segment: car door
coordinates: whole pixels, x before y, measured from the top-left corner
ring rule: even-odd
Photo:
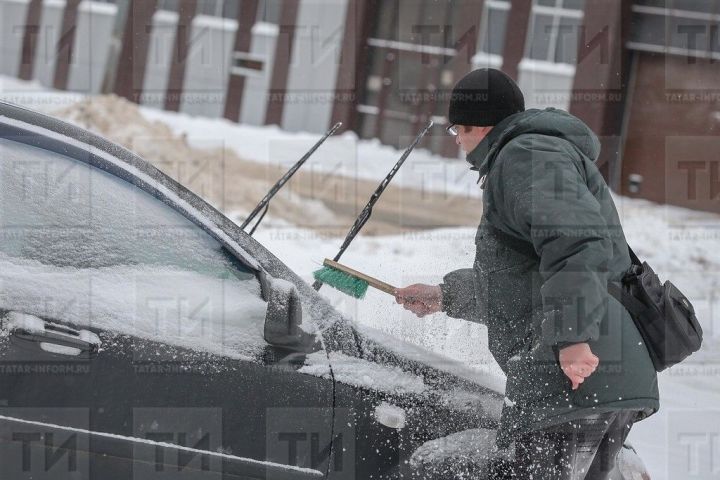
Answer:
[[[1,126],[0,153],[0,402],[0,454],[5,478],[324,478],[332,444],[332,381],[297,373],[307,351],[269,346],[262,335],[267,308],[263,270],[216,226],[183,202],[190,193],[169,181],[155,182],[162,175],[135,158],[131,162],[111,155],[113,149],[92,148],[73,138],[58,137],[35,125],[13,122]]]

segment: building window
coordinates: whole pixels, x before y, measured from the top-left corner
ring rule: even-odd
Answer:
[[[699,1],[685,1],[675,0],[657,7],[656,3],[646,0],[637,2],[632,8],[633,14],[632,20],[633,26],[628,47],[633,49],[647,51],[691,56],[701,58],[711,58],[716,60],[720,58],[720,4],[715,6]]]
[[[690,11],[705,13],[710,14],[715,13],[719,13],[717,0],[634,0],[634,5],[639,6],[644,6],[653,8],[670,9]]]
[[[573,65],[577,64],[578,41],[581,34],[581,28],[583,16],[584,0],[533,0],[531,25],[526,44],[526,52],[525,57],[534,60]]]
[[[257,21],[275,24],[279,24],[281,12],[282,0],[260,0],[258,7],[258,14]]]
[[[239,10],[239,0],[199,0],[197,6],[197,14],[216,17],[222,17],[230,19],[237,19]]]
[[[157,5],[158,10],[163,10],[167,11],[176,12],[179,10],[179,0],[159,0]]]
[[[484,5],[478,42],[478,51],[483,53],[502,56],[503,52],[507,21],[511,5],[509,0],[485,0]]]

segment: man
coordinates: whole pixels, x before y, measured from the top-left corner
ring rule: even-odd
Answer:
[[[476,238],[476,257],[473,267],[448,273],[439,286],[415,284],[397,290],[396,301],[420,317],[441,311],[452,317],[486,324],[489,349],[507,377],[505,402],[496,441],[499,448],[514,446],[513,478],[560,479],[607,479],[632,423],[653,414],[660,406],[655,370],[637,329],[626,310],[606,292],[608,280],[618,280],[631,264],[628,249],[609,189],[594,163],[599,153],[599,140],[581,120],[556,108],[525,110],[523,95],[513,80],[496,69],[479,69],[462,78],[453,90],[449,111],[450,131],[465,152],[472,169],[479,172],[482,182],[483,215]]]

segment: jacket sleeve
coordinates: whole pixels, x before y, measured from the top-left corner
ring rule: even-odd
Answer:
[[[539,289],[543,312],[541,335],[543,343],[554,346],[599,339],[600,331],[599,324],[607,313],[607,295],[608,264],[613,254],[611,232],[607,225],[599,202],[587,186],[583,164],[572,157],[573,153],[564,150],[555,143],[537,137],[527,136],[517,138],[504,147],[496,159],[496,168],[492,171],[499,177],[494,179],[496,206],[492,212],[517,235],[530,240],[540,258],[539,277],[533,280],[533,289]],[[599,194],[610,195],[607,187]]]
[[[472,267],[451,272],[444,276],[443,282],[440,286],[442,293],[442,311],[452,318],[464,319],[470,321],[479,322],[479,315],[477,314],[474,281],[474,275]]]

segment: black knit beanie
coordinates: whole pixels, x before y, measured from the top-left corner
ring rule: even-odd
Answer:
[[[470,126],[493,126],[512,114],[525,110],[524,99],[523,95],[516,83],[508,76],[499,70],[491,68],[483,68],[472,71],[462,78],[455,86],[451,95],[449,109],[449,123]]]

